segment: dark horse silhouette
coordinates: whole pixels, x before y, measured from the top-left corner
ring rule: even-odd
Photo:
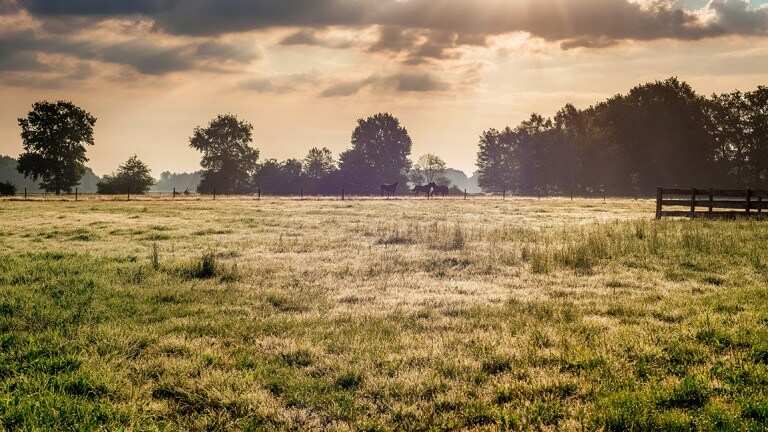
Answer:
[[[381,185],[380,189],[381,193],[381,196],[385,196],[390,197],[395,195],[396,190],[399,183],[395,182],[397,183],[391,184],[385,184]]]
[[[432,186],[428,184],[429,185],[415,185],[413,191],[413,193],[417,196],[418,196],[422,193],[424,193],[428,198],[431,194],[432,192]]]
[[[432,191],[433,195],[440,195],[444,197],[448,196],[450,191],[449,187],[444,185],[438,185],[433,182],[431,182],[426,186],[430,186]]]

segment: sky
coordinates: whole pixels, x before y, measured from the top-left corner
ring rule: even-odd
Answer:
[[[488,128],[514,126],[534,112],[550,116],[568,102],[582,108],[641,83],[677,76],[704,94],[768,85],[768,0],[275,0],[0,0],[0,154],[16,156],[22,151],[17,118],[25,116],[35,101],[67,99],[96,115],[95,146],[89,148],[89,164],[97,174],[108,174],[134,153],[150,165],[157,177],[161,171],[190,171],[199,169],[200,155],[187,146],[194,127],[204,126],[219,113],[233,113],[254,125],[254,143],[263,158],[302,158],[311,147],[327,147],[337,153],[350,147],[350,137],[358,118],[389,111],[399,118],[413,139],[413,157],[430,152],[441,156],[449,166],[473,172],[479,134]]]

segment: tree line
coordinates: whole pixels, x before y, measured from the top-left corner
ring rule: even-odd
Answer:
[[[380,113],[358,121],[351,138],[351,148],[341,153],[337,159],[328,148],[311,148],[303,160],[289,159],[281,162],[271,158],[259,163],[259,151],[252,146],[253,125],[230,114],[219,115],[206,126],[195,128],[189,142],[190,147],[200,152],[202,169],[197,191],[203,193],[235,194],[252,193],[263,190],[271,194],[338,194],[342,189],[351,194],[376,194],[381,184],[397,182],[405,187],[408,181],[433,180],[447,182],[445,163],[436,155],[425,155],[415,166],[410,159],[412,142],[408,132],[392,114]],[[41,188],[52,193],[70,192],[77,186],[86,170],[86,147],[94,144],[93,133],[96,117],[67,101],[37,102],[27,117],[19,119],[24,152],[20,155],[17,167],[19,172],[39,183]],[[145,193],[154,183],[149,167],[133,155],[112,174],[104,176],[97,184],[98,192],[106,194],[129,193]],[[172,174],[164,172],[162,180],[169,181]]]
[[[593,194],[606,192],[618,195],[650,194],[658,187],[699,187],[768,188],[768,87],[758,87],[755,91],[718,94],[707,97],[699,95],[685,82],[672,78],[637,86],[624,95],[620,94],[582,110],[567,104],[550,119],[534,113],[515,128],[489,129],[480,135],[477,162],[480,186],[487,191],[508,191],[521,194]]]
[[[531,194],[598,194],[631,195],[652,193],[656,187],[728,187],[768,189],[768,88],[762,86],[753,91],[718,94],[706,97],[697,94],[687,83],[672,78],[633,87],[626,95],[620,94],[582,110],[568,104],[549,119],[535,113],[515,128],[490,129],[481,133],[477,158],[478,182],[484,192]],[[205,126],[195,128],[188,145],[201,153],[202,169],[196,191],[203,193],[236,194],[261,192],[279,195],[300,193],[334,195],[343,190],[349,194],[377,194],[382,184],[398,183],[402,190],[409,184],[450,184],[445,163],[436,155],[424,155],[414,163],[411,159],[412,141],[406,128],[390,113],[380,113],[358,120],[350,139],[351,146],[336,157],[328,148],[313,147],[303,159],[259,160],[259,150],[253,146],[253,125],[232,114],[220,114]],[[94,145],[93,130],[97,118],[68,101],[44,102],[35,103],[31,112],[19,121],[24,151],[19,157],[17,171],[39,183],[44,190],[57,193],[72,191],[86,172],[86,147]],[[145,193],[154,183],[148,167],[134,155],[113,173],[102,178],[97,185],[99,193]],[[171,182],[171,173],[164,173],[161,182]]]

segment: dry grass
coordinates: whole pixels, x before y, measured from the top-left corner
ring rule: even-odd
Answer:
[[[0,356],[0,423],[7,429],[307,430],[548,429],[577,430],[762,429],[768,420],[768,302],[766,296],[768,224],[753,222],[652,221],[653,203],[640,200],[476,200],[303,201],[287,200],[21,202],[0,201]]]

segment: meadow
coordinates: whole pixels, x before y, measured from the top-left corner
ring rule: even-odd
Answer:
[[[519,199],[325,200],[272,199],[170,200],[0,201],[0,430],[298,430],[565,430],[645,431],[650,430],[767,430],[768,420],[768,223],[755,221],[654,220],[654,203],[648,200]]]

